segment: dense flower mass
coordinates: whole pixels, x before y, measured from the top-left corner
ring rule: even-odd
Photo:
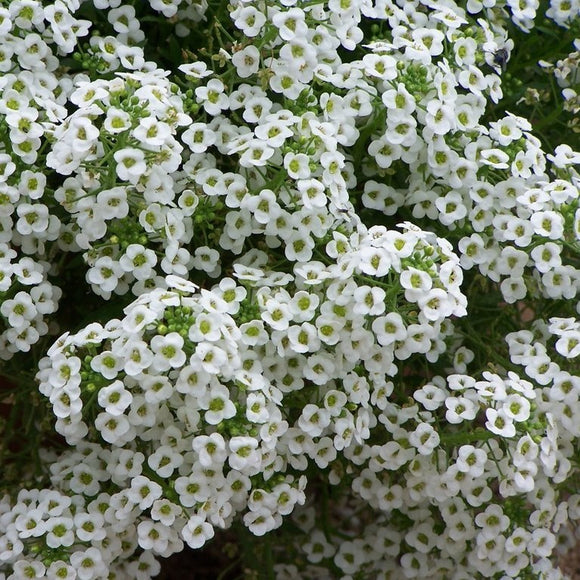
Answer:
[[[199,549],[225,529],[253,539],[238,550],[243,566],[280,579],[314,578],[563,579],[557,560],[579,529],[580,353],[580,175],[579,171],[580,7],[579,1],[282,0],[0,0],[0,373],[16,385],[1,389],[0,456],[8,468],[0,477],[0,579],[151,579],[161,571],[160,560],[188,547]],[[525,87],[510,71],[524,56],[517,42],[549,42],[548,30],[561,44],[539,62],[543,82]],[[555,112],[536,116],[548,101]]]

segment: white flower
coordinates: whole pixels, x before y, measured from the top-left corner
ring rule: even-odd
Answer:
[[[439,101],[440,100],[432,99],[427,104],[427,113],[425,117],[425,126],[438,135],[445,135],[455,128],[455,111],[452,103]]]
[[[300,191],[303,191],[304,185],[301,185],[302,180],[308,180],[311,174],[310,163],[310,159],[305,153],[300,153],[288,152],[284,157],[284,166],[290,177],[294,179],[299,180],[297,184]],[[324,190],[323,186],[316,180],[311,180],[323,187],[322,190]],[[306,182],[310,186],[311,181]]]
[[[321,342],[318,336],[318,332],[315,326],[307,322],[305,322],[300,325],[293,325],[289,327],[287,333],[290,347],[293,351],[298,353],[315,352],[319,349]]]
[[[503,151],[499,149],[494,148],[492,149],[485,149],[480,152],[481,162],[497,169],[507,169],[508,167],[509,156]]]
[[[213,433],[210,435],[200,435],[194,438],[192,442],[192,447],[198,454],[200,464],[204,467],[209,468],[213,466],[222,465],[226,460],[228,455],[226,447],[226,443],[222,435],[218,433]]]
[[[159,521],[164,525],[170,527],[173,525],[177,517],[181,514],[182,510],[180,506],[175,504],[164,498],[154,500],[151,510],[151,518],[154,520]]]
[[[527,398],[524,397],[517,393],[514,393],[507,396],[505,400],[502,401],[502,408],[505,412],[507,417],[514,421],[519,422],[525,421],[529,418],[531,406]]]
[[[323,559],[332,557],[337,549],[326,539],[324,533],[320,530],[316,529],[310,534],[308,542],[302,546],[308,561],[315,564],[321,562]]]
[[[308,31],[308,28],[305,22],[305,16],[304,12],[301,8],[293,7],[286,11],[277,12],[272,19],[273,24],[278,28],[278,34],[283,40],[288,41],[296,37],[305,37]]]
[[[432,288],[433,281],[430,275],[426,272],[413,267],[411,267],[402,271],[400,277],[401,286],[405,289],[405,298],[414,303]]]
[[[427,384],[420,389],[414,392],[413,397],[424,406],[426,410],[432,411],[437,409],[445,402],[447,394],[444,389],[434,384]]]
[[[67,547],[71,546],[75,540],[75,535],[73,529],[74,526],[72,518],[63,516],[50,517],[46,522],[46,533],[45,540],[47,545],[51,548],[58,548],[62,546]]]
[[[37,311],[30,295],[24,291],[20,291],[12,299],[4,300],[0,306],[0,312],[7,320],[11,327],[18,328],[23,328],[29,325],[32,320],[37,316]]]
[[[243,32],[245,36],[252,38],[257,36],[262,29],[266,21],[266,17],[264,13],[260,11],[255,7],[250,5],[246,6],[240,4],[232,13],[235,26]]]
[[[123,321],[124,328],[131,334],[140,332],[142,329],[155,320],[155,313],[145,305],[134,303],[125,309],[126,316]]]
[[[270,299],[265,303],[265,308],[261,313],[261,319],[269,325],[272,329],[283,331],[288,329],[290,321],[292,317],[289,305],[279,302],[275,299]]]
[[[429,423],[421,422],[415,430],[409,434],[409,441],[418,451],[422,455],[431,455],[440,443],[440,436]]]
[[[286,140],[293,135],[293,131],[288,127],[286,121],[275,120],[271,121],[267,121],[259,124],[255,129],[255,136],[267,145],[274,148],[281,148]]]
[[[402,319],[401,315],[395,312],[391,312],[386,315],[376,318],[372,324],[372,329],[376,336],[376,339],[381,346],[386,346],[405,340],[407,336],[407,330]]]
[[[334,564],[346,575],[354,575],[365,561],[366,556],[362,544],[362,540],[359,542],[348,540],[341,542],[337,552],[333,559]],[[423,572],[424,566],[413,566],[414,570],[419,570],[419,573]],[[403,556],[402,563],[403,567],[405,567],[404,559],[411,554],[406,554]]]
[[[136,184],[147,169],[147,166],[145,160],[145,154],[143,150],[132,148],[125,148],[115,152],[113,156],[116,162],[116,173],[120,180]]]
[[[260,63],[260,53],[257,47],[250,45],[234,53],[232,57],[232,62],[236,68],[237,73],[240,78],[247,78],[258,72]]]
[[[555,240],[558,240],[562,238],[564,230],[564,217],[560,214],[554,211],[539,211],[531,214],[530,221],[536,234]]]
[[[332,417],[336,417],[340,415],[343,409],[346,405],[348,401],[346,394],[344,392],[334,389],[327,392],[324,397],[324,406],[329,412]]]
[[[501,145],[505,146],[509,145],[512,141],[515,141],[521,138],[522,132],[519,126],[518,126],[516,118],[510,114],[496,122],[490,122],[490,128],[489,135]]]
[[[119,264],[124,271],[132,274],[137,280],[144,280],[150,277],[157,262],[157,258],[154,251],[139,244],[130,244],[126,249],[124,254],[119,259]]]
[[[124,445],[126,441],[125,437],[132,438],[131,429],[131,424],[128,418],[124,415],[112,415],[106,412],[97,414],[94,424],[105,441],[112,444],[120,446]]]
[[[81,116],[76,116],[71,119],[69,126],[65,133],[66,137],[70,140],[73,153],[77,156],[81,153],[86,153],[93,147],[99,136],[99,131],[93,124],[89,118]]]
[[[153,116],[140,119],[139,124],[132,132],[133,136],[144,146],[148,148],[157,148],[162,146],[169,142],[171,138],[171,127],[166,123],[157,119]]]
[[[125,449],[116,449],[112,451],[111,462],[114,465],[112,473],[112,480],[116,483],[120,483],[130,478],[134,478],[142,473],[142,465],[144,461],[144,455],[139,452],[135,452]]]
[[[231,400],[229,391],[227,387],[219,383],[211,386],[210,390],[206,392],[204,396],[200,399],[199,404],[201,408],[206,410],[204,417],[205,421],[212,425],[217,425],[225,420],[230,419],[236,415],[237,411],[235,405]]]
[[[209,115],[217,115],[223,110],[229,108],[229,99],[224,92],[225,88],[221,80],[217,79],[210,79],[206,86],[202,86],[195,89],[195,94],[199,103],[203,104],[204,108]]]
[[[99,209],[101,218],[105,220],[109,220],[117,218],[120,219],[125,217],[128,215],[129,209],[125,187],[114,187],[114,188],[101,191],[97,195],[96,199]]]
[[[123,414],[131,403],[133,398],[130,392],[125,389],[125,386],[122,381],[117,380],[109,385],[100,389],[98,393],[98,403],[105,411],[111,415],[116,416]]]
[[[85,550],[76,551],[70,555],[70,563],[76,571],[78,580],[91,580],[107,573],[107,566],[103,560],[101,553],[96,547],[90,547]]]
[[[97,259],[93,267],[88,270],[86,276],[87,280],[91,285],[96,286],[104,293],[110,293],[117,287],[119,280],[123,274],[123,270],[118,262],[109,256],[103,256]]]
[[[160,498],[163,492],[162,487],[157,483],[142,475],[138,475],[131,480],[130,488],[127,491],[127,495],[130,500],[142,510],[148,509],[153,505],[154,501]]]
[[[302,431],[313,437],[320,436],[324,430],[330,423],[330,412],[325,408],[321,408],[313,404],[308,404],[303,407],[298,423],[298,425]]]
[[[481,95],[483,90],[487,87],[488,83],[485,76],[483,74],[475,65],[470,65],[464,68],[459,74],[458,79],[459,85],[477,95]]]
[[[486,428],[497,435],[508,438],[514,437],[516,433],[516,429],[512,419],[507,414],[503,407],[498,410],[493,408],[488,408],[486,411],[487,420],[485,424]]]
[[[90,365],[92,370],[100,374],[105,378],[109,380],[115,379],[118,373],[123,367],[123,360],[111,351],[104,351],[90,359]]]
[[[192,357],[191,362],[193,364],[199,363],[201,367],[206,373],[216,374],[223,372],[227,359],[227,353],[221,348],[215,345],[203,342],[196,345],[195,358]]]
[[[488,457],[487,453],[484,449],[473,447],[475,446],[467,444],[461,446],[459,449],[456,464],[458,468],[461,472],[467,473],[474,478],[479,478],[484,472]]]
[[[280,205],[278,204],[275,193],[268,189],[262,189],[257,196],[246,195],[241,202],[241,207],[250,212],[252,216],[258,223],[263,224],[273,221],[280,215],[281,211]]]
[[[371,314],[369,315],[377,316],[382,315],[385,310],[385,299],[386,293],[381,287],[371,287],[364,285],[357,288],[354,293],[354,297],[355,303],[353,307],[353,312],[357,314],[364,315]]]
[[[265,396],[261,393],[255,393],[253,392],[248,394],[246,402],[246,416],[249,421],[261,424],[266,422],[270,419],[270,414],[266,406],[266,401]]]
[[[244,436],[233,436],[230,440],[228,444],[230,451],[228,462],[232,468],[248,475],[253,475],[259,472],[261,464],[261,455],[258,449],[258,441],[252,437]]]
[[[360,261],[357,267],[362,272],[380,278],[388,274],[393,263],[393,257],[388,251],[381,247],[377,248],[365,246],[360,251]]]
[[[424,295],[419,298],[417,302],[423,316],[429,321],[437,321],[446,318],[452,314],[454,309],[454,303],[446,291],[439,288],[432,288]]]
[[[457,397],[450,397],[446,398],[445,403],[447,409],[445,417],[448,422],[452,424],[458,424],[465,420],[470,421],[474,419],[477,413],[478,408],[474,401],[464,396]]]
[[[131,128],[132,122],[131,116],[124,110],[113,107],[107,109],[105,121],[102,123],[105,130],[112,134],[116,134],[121,133]]]
[[[385,81],[393,80],[396,78],[397,74],[396,60],[392,56],[375,54],[367,54],[362,58],[362,63],[364,67],[364,72],[370,76],[379,78]]]
[[[210,129],[206,123],[192,123],[181,136],[184,143],[188,145],[192,152],[197,153],[203,153],[216,142],[216,133]]]
[[[290,314],[292,315],[292,319],[297,322],[304,322],[309,321],[314,317],[317,307],[319,306],[320,300],[318,296],[303,290],[300,290],[294,294],[289,304]]]
[[[260,167],[265,166],[270,158],[274,155],[275,149],[267,144],[268,143],[259,139],[253,139],[246,144],[239,162],[242,167],[249,168],[253,166]]]
[[[547,557],[551,555],[554,548],[556,546],[557,540],[556,536],[546,528],[536,528],[531,534],[531,536],[527,544],[527,548],[531,554],[542,557]]]
[[[196,248],[193,258],[191,262],[193,267],[201,271],[203,271],[213,276],[217,272],[218,276],[221,269],[219,265],[220,255],[218,250],[204,246]]]
[[[137,533],[139,546],[145,550],[150,550],[158,554],[163,554],[167,549],[169,542],[169,528],[160,522],[156,522],[151,520],[143,520],[137,526]]]
[[[503,510],[501,506],[496,504],[489,504],[483,512],[479,513],[475,518],[475,523],[478,527],[482,528],[481,535],[486,538],[491,538],[500,534],[508,529],[510,522],[509,517],[503,513]]]
[[[510,304],[514,303],[525,298],[528,292],[524,279],[520,278],[509,277],[503,280],[500,285],[500,288],[505,301]]]
[[[13,567],[14,571],[13,578],[20,580],[21,577],[24,580],[26,578],[43,578],[46,571],[46,566],[42,562],[38,562],[26,560],[19,560],[15,562]]]
[[[264,327],[264,323],[260,320],[253,320],[240,326],[241,335],[241,339],[245,345],[249,346],[264,345],[269,341],[269,336]]]
[[[276,518],[270,509],[266,507],[261,507],[254,511],[251,511],[245,514],[243,519],[244,523],[253,534],[257,536],[262,536],[268,532],[278,527],[282,523],[279,514]]]
[[[553,242],[546,242],[548,243],[538,245],[531,250],[530,255],[534,263],[536,269],[541,273],[545,273],[562,264],[560,255],[562,250],[561,246]]]
[[[389,89],[382,93],[381,98],[386,107],[390,110],[395,110],[403,112],[407,115],[411,115],[416,109],[416,103],[414,97],[407,90],[403,83],[398,83],[396,89]]]
[[[538,466],[535,462],[532,461],[528,462],[521,462],[513,472],[513,486],[519,493],[527,493],[533,491],[536,484],[535,481],[538,469]]]
[[[182,336],[176,332],[171,332],[164,336],[160,335],[154,336],[151,340],[151,349],[154,354],[152,365],[157,371],[166,371],[172,368],[180,368],[185,364],[187,356],[183,350],[184,340]]]
[[[510,553],[523,553],[526,549],[528,543],[532,533],[521,527],[516,527],[508,537],[505,544],[505,550]]]
[[[49,217],[48,208],[42,204],[34,204],[22,203],[17,206],[17,215],[20,217],[16,223],[16,228],[19,233],[23,235],[37,234],[41,234],[49,228]]]
[[[77,576],[76,572],[72,566],[61,560],[58,560],[51,563],[49,567],[46,571],[46,576],[47,580],[74,580]]]
[[[184,458],[180,452],[167,445],[161,445],[154,450],[148,458],[148,464],[161,478],[169,478],[177,468],[181,466],[184,460]]]
[[[309,380],[318,385],[323,385],[329,382],[334,375],[336,370],[336,366],[331,357],[326,353],[317,353],[308,358],[307,362],[303,369],[304,378]],[[329,329],[321,333],[325,338],[333,342],[332,335],[332,329],[330,326]]]
[[[192,258],[188,250],[184,247],[180,247],[178,243],[172,241],[165,247],[165,254],[160,263],[161,269],[166,273],[170,275],[182,276],[186,276],[191,266]]]
[[[455,222],[465,218],[469,207],[459,192],[453,190],[442,197],[438,197],[435,201],[435,205],[440,212],[439,219],[443,225],[449,226]],[[435,156],[441,163],[438,167],[441,172],[443,172],[445,166],[449,160],[446,153],[442,152],[442,158]]]
[[[179,70],[187,75],[196,79],[200,79],[211,75],[212,73],[208,68],[206,63],[202,61],[196,61],[198,62],[182,64],[178,66]]]

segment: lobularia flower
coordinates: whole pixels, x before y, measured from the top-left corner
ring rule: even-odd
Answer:
[[[135,184],[147,169],[144,151],[134,148],[127,148],[114,152],[114,158],[117,164],[116,167],[116,172],[119,178],[120,179]]]
[[[182,336],[175,331],[164,336],[159,335],[152,338],[151,343],[151,349],[154,354],[152,363],[152,367],[158,371],[166,371],[172,368],[179,368],[183,366],[187,357],[183,350],[184,340]]]
[[[232,63],[236,68],[237,73],[240,78],[247,78],[258,72],[260,65],[260,54],[258,48],[252,45],[251,45],[233,53],[232,58]]]
[[[195,92],[198,102],[201,103],[208,114],[214,115],[229,107],[229,100],[227,96],[224,92],[225,88],[223,83],[218,79],[210,79],[207,83],[207,85],[196,88]]]
[[[248,475],[254,475],[259,472],[261,465],[261,455],[258,449],[258,442],[253,437],[239,436],[235,436],[230,439],[229,444],[230,453],[228,457],[228,462],[232,468]]]
[[[95,426],[104,440],[109,443],[120,446],[124,445],[127,439],[132,438],[131,425],[130,419],[123,415],[112,415],[106,412],[98,414],[95,420]]]
[[[212,425],[216,425],[235,416],[237,412],[236,408],[229,396],[229,391],[226,386],[219,384],[214,384],[205,394],[199,402],[201,408],[206,410],[204,417],[205,421]]]
[[[98,393],[98,404],[108,413],[113,416],[122,415],[132,402],[132,396],[130,392],[126,390],[122,381],[117,380],[109,385],[100,389]]]
[[[440,437],[433,427],[427,423],[420,423],[416,429],[409,434],[409,441],[417,450],[422,455],[431,455],[440,443]]]
[[[485,425],[487,429],[496,434],[507,438],[515,436],[516,432],[516,429],[512,419],[508,415],[504,409],[500,408],[499,410],[492,408],[488,408],[486,411],[487,420]]]

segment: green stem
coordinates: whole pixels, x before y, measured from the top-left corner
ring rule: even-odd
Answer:
[[[264,539],[264,548],[267,580],[275,580],[274,561],[273,555],[271,538],[269,534],[267,534]]]
[[[496,437],[496,435],[489,431],[479,428],[472,431],[465,431],[454,433],[441,433],[440,438],[443,445],[457,446],[458,445],[481,441],[487,441]]]
[[[241,561],[241,557],[239,557],[234,559],[231,563],[227,565],[227,567],[223,569],[221,573],[218,575],[217,580],[226,580],[227,576]]]

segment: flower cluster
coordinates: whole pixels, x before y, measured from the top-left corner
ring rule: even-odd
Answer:
[[[263,563],[244,553],[246,567],[260,566],[280,578],[522,578],[561,579],[555,560],[580,520],[579,464],[580,354],[580,152],[565,142],[552,149],[531,121],[500,106],[516,84],[509,72],[516,31],[533,37],[539,8],[536,1],[340,0],[317,2],[151,0],[142,3],[119,0],[12,0],[0,3],[0,311],[0,373],[17,379],[44,397],[23,427],[45,446],[15,480],[0,487],[0,578],[150,579],[160,571],[159,560],[188,547],[201,548],[220,530],[275,538]],[[578,109],[578,40],[552,68],[570,114]],[[552,0],[545,15],[566,38],[572,37],[580,14],[578,3]],[[0,455],[26,456],[26,445],[11,436]],[[16,388],[3,398],[15,410],[19,394]],[[51,435],[56,431],[68,445],[63,450]],[[51,346],[42,337],[63,333]]]
[[[2,534],[0,541],[3,562],[10,564],[13,570],[12,578],[44,578],[52,580],[82,578],[104,578],[114,574],[120,577],[141,579],[153,577],[159,573],[160,566],[150,550],[135,555],[137,545],[126,532],[132,528],[123,505],[106,492],[95,495],[88,502],[84,494],[92,488],[99,488],[99,473],[107,462],[107,455],[97,446],[85,445],[54,464],[53,470],[62,469],[61,475],[67,475],[70,482],[65,493],[58,491],[58,477],[53,478],[53,488],[49,490],[32,489],[19,491],[14,503],[8,506],[8,497],[3,498],[0,515]],[[34,545],[42,545],[40,552],[23,557],[25,549]],[[176,538],[166,538],[166,546],[171,541],[175,544]],[[163,513],[163,505],[158,503],[158,513]],[[147,535],[148,531],[141,529],[141,535]],[[87,481],[93,480],[92,487]]]
[[[578,118],[580,111],[580,74],[579,70],[580,62],[580,40],[577,39],[574,43],[575,50],[569,53],[566,57],[559,60],[554,64],[543,60],[538,63],[547,71],[553,74],[561,90],[563,100],[563,109],[570,114],[570,119],[567,124],[575,133],[580,132],[580,128]],[[532,91],[526,96],[532,103],[537,101],[542,96],[536,91]]]
[[[111,81],[92,81],[79,79],[70,99],[79,108],[53,131],[54,144],[47,157],[47,164],[61,175],[68,176],[54,193],[54,199],[71,215],[67,221],[68,248],[85,250],[83,256],[89,267],[86,278],[94,292],[108,299],[113,292],[123,294],[133,285],[137,294],[151,281],[153,285],[159,269],[167,274],[188,272],[186,266],[192,257],[183,245],[190,242],[193,232],[191,215],[195,207],[191,194],[185,193],[177,198],[173,175],[181,163],[182,147],[174,137],[177,128],[191,123],[191,118],[183,112],[182,102],[164,74],[135,72],[121,74]]]
[[[8,360],[17,352],[28,352],[38,340],[49,332],[48,320],[50,315],[57,311],[58,303],[62,293],[59,287],[53,285],[46,279],[50,265],[43,261],[37,261],[27,256],[18,257],[18,253],[5,243],[0,241],[0,295],[2,299],[0,305],[0,359]]]
[[[119,507],[114,516],[119,529],[136,528],[135,545],[165,556],[181,549],[184,541],[196,549],[214,534],[213,527],[228,528],[237,512],[248,509],[242,520],[256,536],[280,526],[282,516],[291,513],[296,503],[303,503],[306,478],[286,473],[287,458],[279,450],[281,438],[289,427],[284,417],[282,390],[270,381],[248,345],[257,342],[251,328],[238,328],[230,313],[238,311],[247,293],[227,279],[221,282],[222,298],[217,292],[191,296],[194,286],[184,280],[168,277],[169,288],[146,293],[126,309],[126,318],[112,321],[105,327],[93,324],[77,334],[64,337],[49,351],[49,358],[41,363],[40,391],[49,398],[57,419],[56,428],[73,445],[85,446],[85,441],[95,441],[90,449],[101,449],[98,443],[112,446],[103,463],[103,451],[87,454],[80,462],[74,454],[52,465],[53,483],[68,492],[81,493],[91,498],[102,492],[109,481],[120,489],[109,501]],[[152,450],[151,441],[160,442]]]

